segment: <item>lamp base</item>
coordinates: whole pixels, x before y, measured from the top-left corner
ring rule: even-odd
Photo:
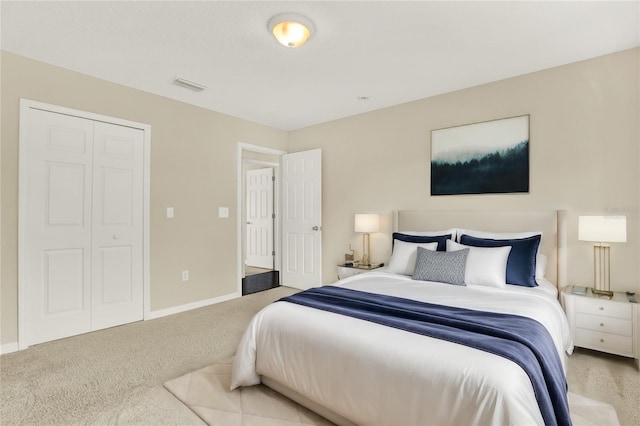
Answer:
[[[611,299],[613,297],[613,293],[610,289],[610,247],[608,244],[600,243],[598,244],[594,244],[594,286],[592,290],[592,293],[597,296],[605,296]]]
[[[592,293],[595,295],[602,296],[606,296],[610,298],[614,297],[613,296],[613,292],[612,291],[604,290],[600,290],[592,289]]]

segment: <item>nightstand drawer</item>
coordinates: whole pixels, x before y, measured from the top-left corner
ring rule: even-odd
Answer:
[[[631,320],[626,320],[604,316],[581,313],[576,313],[576,327],[600,332],[617,334],[631,337],[633,329]]]
[[[633,354],[633,341],[632,337],[629,337],[611,334],[584,329],[576,328],[575,339],[575,345],[579,346],[603,351],[618,354],[630,356]]]
[[[631,304],[622,304],[608,300],[582,297],[578,297],[576,300],[576,311],[579,312],[596,315],[606,316],[614,318],[618,318],[631,321],[632,319],[632,314],[633,310]]]

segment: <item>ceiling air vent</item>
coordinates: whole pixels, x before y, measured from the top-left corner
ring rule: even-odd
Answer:
[[[208,87],[206,86],[183,78],[177,77],[173,80],[173,83],[184,88],[185,88],[198,92],[202,92]]]

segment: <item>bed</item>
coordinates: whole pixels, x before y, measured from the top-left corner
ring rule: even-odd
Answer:
[[[329,302],[326,310],[292,299],[268,305],[253,318],[242,339],[234,359],[232,387],[255,385],[261,382],[338,424],[404,425],[539,424],[570,424],[570,420],[561,416],[550,418],[549,409],[541,401],[539,384],[519,360],[494,351],[493,336],[478,338],[476,345],[437,335],[431,329],[415,332],[413,323],[403,329],[406,320],[393,318],[395,308],[372,318],[332,311],[334,305]],[[557,358],[557,362],[543,362],[542,369],[556,369],[564,379],[565,357],[572,349],[568,323],[557,299],[557,284],[563,286],[566,275],[564,264],[565,215],[557,211],[524,212],[466,211],[399,211],[394,214],[394,259],[406,235],[410,243],[430,236],[432,231],[453,230],[456,235],[446,244],[451,250],[438,254],[431,243],[414,243],[421,245],[412,276],[389,263],[389,269],[357,275],[320,289],[307,297],[340,297],[352,294],[367,306],[383,298],[385,304],[399,303],[420,310],[425,306],[447,312],[439,316],[448,324],[455,315],[475,314],[479,311],[508,328],[515,318],[527,321],[525,329],[540,327],[552,354],[545,359]],[[507,236],[513,240],[528,238],[522,231],[539,234],[536,256],[543,253],[547,258],[546,272],[535,271],[536,286],[471,284],[463,285],[414,278],[423,270],[436,270],[420,266],[425,259],[464,258],[467,265],[486,259],[478,256],[505,256],[505,247],[469,248],[475,229],[487,232],[484,237]],[[566,386],[556,384],[556,394],[546,398],[561,406],[563,397],[566,401]],[[485,272],[476,266],[475,273],[467,268],[464,280],[472,281]],[[462,229],[467,235],[463,248],[455,246]],[[518,251],[514,242],[507,254]]]

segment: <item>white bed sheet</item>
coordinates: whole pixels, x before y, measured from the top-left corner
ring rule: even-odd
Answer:
[[[318,404],[357,424],[379,425],[539,424],[543,423],[529,378],[518,365],[499,356],[464,346],[324,311],[289,303],[275,303],[266,307],[253,318],[238,347],[233,367],[232,388],[257,384],[264,375]],[[413,281],[410,277],[380,272],[373,272],[354,276],[335,283],[342,287],[447,305],[494,312],[511,313],[536,319],[548,329],[564,365],[564,352],[573,349],[568,324],[560,305],[552,294],[540,288],[528,288],[513,286],[503,289],[478,286],[464,287],[438,283]]]

